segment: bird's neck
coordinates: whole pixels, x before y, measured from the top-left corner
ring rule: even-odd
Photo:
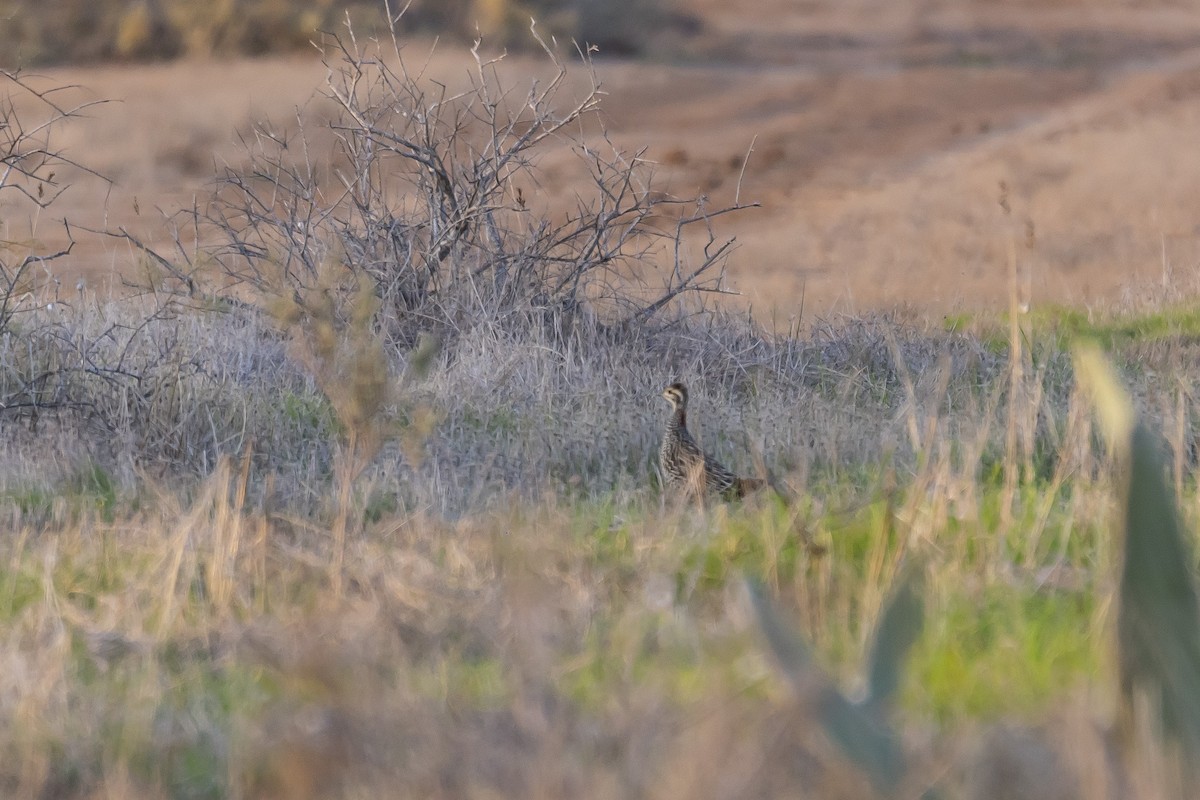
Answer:
[[[671,429],[676,430],[686,430],[686,409],[682,408],[675,408],[670,425]]]

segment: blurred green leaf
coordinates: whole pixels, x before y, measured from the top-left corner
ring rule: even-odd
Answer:
[[[1135,413],[1130,399],[1111,364],[1099,347],[1091,343],[1080,343],[1074,347],[1075,372],[1080,385],[1087,393],[1097,411],[1103,435],[1110,445],[1121,452],[1128,445],[1135,422]]]
[[[1118,618],[1119,663],[1122,695],[1130,703],[1136,694],[1143,691],[1160,717],[1166,733],[1176,736],[1193,754],[1200,753],[1200,614],[1192,570],[1194,561],[1179,521],[1175,501],[1164,475],[1164,460],[1154,436],[1139,422],[1133,430],[1125,520],[1124,562],[1120,582],[1120,608]]]
[[[807,645],[800,636],[781,615],[767,596],[765,589],[759,581],[747,578],[747,586],[758,621],[772,651],[786,676],[798,691],[803,691],[810,683],[815,671],[823,681],[824,677],[812,662],[811,654]]]
[[[1155,719],[1161,723],[1166,734],[1178,740],[1193,756],[1200,753],[1200,611],[1193,573],[1193,555],[1179,518],[1175,499],[1166,479],[1166,463],[1156,436],[1138,419],[1127,392],[1122,387],[1110,363],[1095,346],[1079,346],[1075,354],[1077,375],[1094,400],[1104,433],[1115,450],[1123,456],[1127,476],[1117,630],[1120,690],[1125,709],[1123,724],[1130,727],[1138,720],[1133,711],[1139,698],[1145,698]]]
[[[852,703],[812,661],[810,650],[799,634],[784,620],[759,583],[748,579],[748,589],[761,627],[772,651],[792,685],[802,706],[817,717],[829,738],[839,746],[845,755],[865,773],[879,792],[886,794],[896,789],[905,773],[905,763],[898,736],[892,731],[881,711],[883,706]],[[886,687],[889,681],[898,682],[900,662],[920,627],[919,621],[913,627],[913,610],[920,617],[920,603],[911,582],[906,579],[881,617],[881,626],[889,620],[904,627],[896,632],[877,632],[872,670],[880,673],[881,687]],[[881,700],[890,692],[894,686],[885,690]]]
[[[924,622],[922,601],[919,592],[920,586],[919,573],[914,569],[908,569],[902,576],[888,603],[883,610],[877,624],[868,663],[868,694],[865,705],[877,713],[883,713],[900,683],[904,661],[909,651],[920,635]]]

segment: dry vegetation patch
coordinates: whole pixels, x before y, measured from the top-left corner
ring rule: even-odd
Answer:
[[[1157,655],[1111,662],[1116,586],[1123,641],[1176,641],[1136,568],[1120,572],[1111,535],[1141,522],[1170,553],[1170,603],[1194,598],[1186,541],[1171,512],[1170,483],[1194,524],[1196,314],[1171,305],[1131,317],[1022,310],[1014,292],[1010,318],[957,316],[942,327],[881,313],[771,331],[710,304],[725,288],[721,209],[658,191],[642,157],[594,134],[600,93],[591,72],[573,83],[549,46],[548,78],[514,90],[494,63],[476,53],[466,90],[457,94],[408,66],[400,45],[343,41],[330,54],[326,128],[259,126],[212,196],[171,217],[190,226],[167,250],[119,228],[103,232],[143,256],[137,290],[109,299],[28,278],[49,257],[35,239],[0,250],[0,515],[11,534],[0,538],[0,788],[11,797],[72,797],[651,796],[984,797],[1184,796],[1158,733],[1128,716],[1161,714],[1188,680],[1162,690]],[[652,458],[667,415],[657,393],[673,378],[693,386],[691,427],[725,463],[774,477],[787,491],[733,505],[683,506],[659,492]],[[1102,341],[1135,391],[1143,426],[1134,440],[1100,437],[1068,350],[1083,335]],[[63,156],[44,135],[74,112],[49,104],[49,127],[10,125],[0,196],[36,214]],[[524,199],[544,156],[583,164],[592,188],[550,214]],[[1006,242],[1015,254],[1023,239],[1004,195]],[[1200,652],[1184,630],[1172,670]],[[1149,488],[1114,503],[1113,480]],[[1185,747],[1192,725],[1170,718]]]

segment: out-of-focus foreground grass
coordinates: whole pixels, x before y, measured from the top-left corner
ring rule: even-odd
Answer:
[[[186,501],[149,484],[134,508],[124,499],[109,507],[91,487],[53,499],[56,510],[45,524],[16,524],[0,545],[0,628],[5,652],[1,783],[9,796],[88,796],[100,789],[130,797],[336,796],[627,796],[862,796],[865,783],[786,697],[743,597],[741,576],[761,579],[814,644],[824,667],[853,688],[869,634],[899,564],[915,551],[925,564],[926,626],[904,675],[899,714],[929,785],[946,789],[987,780],[963,758],[960,737],[983,738],[994,724],[1043,723],[1057,711],[1074,726],[1093,701],[1110,704],[1111,541],[1105,533],[1115,509],[1103,484],[1023,485],[1004,513],[1002,490],[931,462],[903,489],[883,490],[861,508],[833,513],[762,498],[737,509],[670,510],[653,501],[516,504],[449,523],[420,513],[381,516],[348,544],[340,580],[334,580],[327,521],[242,505],[244,472],[225,460],[197,493]],[[1062,742],[1030,734],[1035,762],[1058,759],[1055,778],[1070,786],[1081,778],[1073,759],[1100,757],[1100,740],[1070,742],[1082,752],[1060,752]]]

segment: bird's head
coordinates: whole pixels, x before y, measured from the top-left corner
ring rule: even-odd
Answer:
[[[686,387],[680,382],[674,382],[668,386],[663,390],[662,395],[671,405],[674,410],[686,409],[687,406],[688,394]]]

